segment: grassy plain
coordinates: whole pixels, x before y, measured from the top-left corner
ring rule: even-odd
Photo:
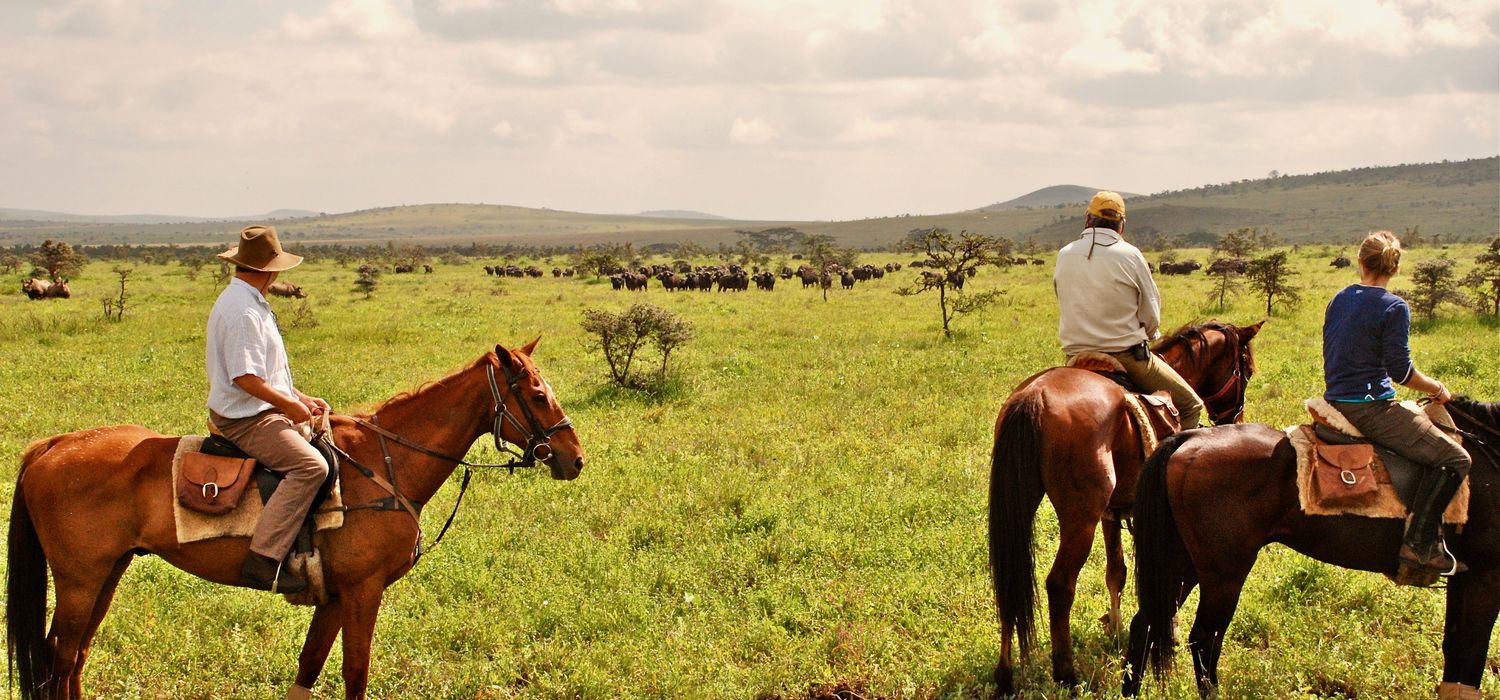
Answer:
[[[539,474],[480,474],[446,543],[388,591],[375,640],[371,696],[385,698],[809,697],[841,687],[867,698],[984,697],[998,646],[985,553],[986,493],[994,416],[1019,380],[1059,361],[1049,265],[984,271],[972,284],[1006,291],[997,307],[958,321],[956,338],[944,340],[934,299],[893,294],[907,272],[828,297],[780,281],[775,292],[627,294],[594,279],[496,279],[473,262],[423,275],[385,275],[371,300],[352,290],[354,270],[314,261],[284,276],[308,290],[316,327],[295,327],[298,301],[275,299],[301,389],[327,397],[338,410],[360,410],[457,368],[495,343],[521,344],[541,333],[538,362],[580,430],[590,464],[575,483],[554,482]],[[202,434],[203,322],[217,291],[207,274],[189,281],[186,267],[136,267],[124,321],[97,321],[114,281],[107,263],[95,263],[73,279],[73,300],[30,303],[12,287],[0,292],[0,502],[9,503],[20,451],[34,438],[103,424],[140,423],[167,433]],[[1253,572],[1221,662],[1224,698],[1429,697],[1441,671],[1442,592],[1396,588],[1380,576],[1333,569],[1274,545]],[[86,689],[101,698],[278,698],[292,676],[310,612],[264,594],[211,585],[144,556],[127,573],[85,671]],[[1260,369],[1249,388],[1249,419],[1281,427],[1302,420],[1301,400],[1321,391],[1318,330],[1324,301],[1355,276],[1326,266],[1339,249],[1309,245],[1294,253],[1306,302],[1271,319],[1255,343]],[[609,388],[601,359],[582,350],[581,309],[620,309],[642,299],[669,308],[695,323],[699,337],[678,352],[679,379],[653,397]],[[1448,307],[1438,321],[1418,326],[1411,343],[1419,365],[1461,393],[1500,399],[1500,326]],[[1094,620],[1106,609],[1101,552],[1082,577],[1074,624],[1085,697],[1118,695],[1119,651]],[[1212,317],[1243,325],[1262,319],[1263,303],[1246,295],[1222,311],[1207,303],[1208,278],[1161,277],[1167,326]],[[1058,697],[1044,652],[1018,669],[1023,698]],[[1189,669],[1181,663],[1164,686],[1150,686],[1150,697],[1195,698]],[[1041,567],[1050,561],[1056,522],[1045,504],[1038,521]],[[1469,268],[1477,246],[1412,250],[1409,263],[1447,253]],[[342,697],[337,646],[316,696]],[[457,491],[450,483],[430,507],[423,523],[435,530]],[[497,458],[481,440],[470,458]],[[1500,691],[1490,673],[1485,692]]]

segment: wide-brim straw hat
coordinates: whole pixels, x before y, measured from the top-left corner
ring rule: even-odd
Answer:
[[[303,257],[286,252],[281,248],[275,227],[252,225],[242,229],[238,246],[219,254],[218,258],[239,266],[262,272],[276,272],[290,269],[303,262]]]

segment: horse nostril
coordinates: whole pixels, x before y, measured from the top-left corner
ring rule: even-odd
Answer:
[[[580,471],[584,468],[585,461],[583,457],[577,457],[574,465],[576,470]]]

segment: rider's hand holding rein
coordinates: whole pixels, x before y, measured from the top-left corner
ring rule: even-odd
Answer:
[[[294,396],[290,396],[273,388],[262,378],[253,374],[247,374],[234,378],[234,384],[249,394],[270,404],[297,424],[310,422],[314,416],[329,411],[329,404],[321,398],[309,396],[293,388]]]

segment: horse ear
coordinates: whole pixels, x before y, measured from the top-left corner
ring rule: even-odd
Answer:
[[[1263,320],[1254,324],[1241,329],[1241,337],[1242,341],[1247,342],[1256,336],[1266,320]]]
[[[535,339],[526,345],[519,349],[521,353],[529,357],[532,356],[534,351],[540,340],[541,335],[538,335]]]
[[[511,355],[511,351],[500,344],[496,344],[494,352],[501,367],[512,367],[514,364],[514,360]]]

